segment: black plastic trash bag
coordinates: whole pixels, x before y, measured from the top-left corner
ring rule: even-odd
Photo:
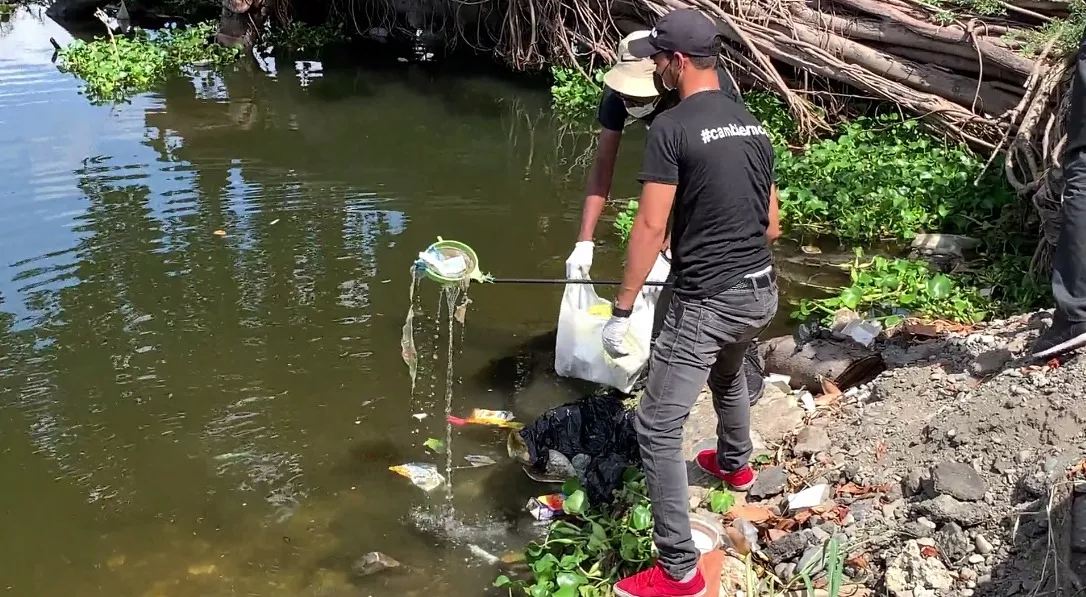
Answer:
[[[549,450],[554,450],[577,462],[588,460],[579,479],[591,503],[599,504],[612,502],[614,490],[621,488],[624,471],[631,466],[639,466],[641,461],[635,432],[633,428],[633,411],[624,408],[621,394],[613,393],[607,395],[591,396],[547,411],[527,427],[517,432],[527,448],[529,465],[536,470],[546,470]]]

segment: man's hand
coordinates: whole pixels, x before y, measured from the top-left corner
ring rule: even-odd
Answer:
[[[624,317],[612,316],[603,329],[602,334],[602,340],[603,348],[607,355],[616,359],[630,354],[624,345],[626,336],[630,327],[630,317]]]
[[[594,242],[590,241],[580,241],[575,244],[575,248],[566,261],[566,275],[567,279],[577,277],[588,278],[593,259]],[[579,276],[575,276],[574,273],[579,273]]]

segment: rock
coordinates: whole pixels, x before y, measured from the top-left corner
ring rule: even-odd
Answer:
[[[1071,522],[1071,546],[1072,550],[1080,553],[1086,553],[1086,495],[1078,495],[1074,500],[1072,505]]]
[[[688,488],[690,510],[696,510],[700,505],[706,501],[711,491],[710,489],[704,487],[691,485]]]
[[[937,495],[947,495],[965,501],[979,501],[983,499],[987,489],[985,481],[972,467],[963,463],[953,462],[944,462],[932,468],[932,477],[933,489]]]
[[[878,513],[878,498],[867,499],[857,500],[850,505],[849,511],[855,518],[857,522],[863,522],[871,518]]]
[[[885,574],[885,587],[892,597],[915,597],[919,594],[933,595],[940,591],[947,591],[953,586],[954,578],[938,558],[924,558],[916,541],[907,541],[905,550],[890,562]]]
[[[1007,363],[1013,359],[1012,353],[1008,350],[1004,348],[980,353],[970,364],[970,373],[977,377],[986,377],[999,372]]]
[[[977,554],[973,554],[968,557],[967,561],[973,565],[983,564],[985,560],[984,556]]]
[[[948,495],[941,495],[933,499],[924,501],[917,505],[919,510],[934,521],[944,523],[955,522],[963,527],[968,528],[982,523],[987,517],[980,507],[973,504],[961,502]]]
[[[1018,483],[1018,488],[1023,495],[1033,499],[1040,498],[1047,496],[1048,490],[1047,483],[1043,477],[1036,474],[1027,474],[1020,479]]]
[[[935,536],[936,543],[940,550],[949,560],[954,561],[960,560],[970,555],[974,549],[974,543],[969,538],[958,524],[952,522],[946,524]]]
[[[360,558],[351,565],[351,573],[356,577],[365,577],[393,568],[397,568],[401,566],[399,562],[392,558],[380,552],[370,552]]]
[[[792,559],[804,552],[812,542],[812,536],[806,531],[797,531],[784,536],[772,542],[764,549],[771,562],[778,563]]]
[[[782,467],[774,466],[759,471],[756,479],[754,483],[748,491],[748,497],[756,499],[763,499],[776,496],[784,492],[788,485],[788,475]]]
[[[907,497],[911,497],[920,494],[923,490],[924,484],[927,477],[927,471],[921,468],[911,468],[908,472],[903,485],[904,492]]]
[[[823,555],[824,549],[823,545],[813,545],[807,548],[798,562],[797,561],[796,570],[806,570],[810,576],[814,577],[824,569],[826,559]]]
[[[1001,459],[997,459],[993,462],[992,469],[993,471],[999,474],[1004,474],[1010,471],[1014,470],[1014,464],[1007,460]]]
[[[797,436],[797,440],[793,450],[798,456],[809,456],[829,450],[832,444],[824,428],[817,426],[808,426],[801,430]]]
[[[919,538],[927,538],[931,536],[933,532],[932,529],[916,522],[909,522],[903,525],[903,530],[909,535]]]
[[[994,548],[990,542],[982,535],[978,534],[975,538],[974,544],[976,552],[982,555],[987,555],[991,553]]]
[[[797,568],[795,563],[781,563],[774,567],[774,573],[781,581],[788,582],[794,576],[796,568]]]

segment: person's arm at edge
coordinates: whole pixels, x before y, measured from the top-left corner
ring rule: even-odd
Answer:
[[[781,236],[781,232],[779,214],[779,206],[776,185],[771,186],[769,199],[768,216],[769,221],[766,234],[768,239],[768,244],[772,246]]]
[[[676,185],[656,182],[645,182],[639,202],[638,211],[629,237],[627,259],[622,285],[616,298],[616,306],[623,309],[631,308],[647,277],[656,261],[667,233],[667,222],[675,197]]]
[[[599,134],[598,143],[593,164],[589,174],[585,200],[582,211],[581,224],[578,241],[592,241],[597,223],[606,203],[612,184],[615,165],[622,135],[622,131],[603,128]]]

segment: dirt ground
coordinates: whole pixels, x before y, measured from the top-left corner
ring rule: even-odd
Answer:
[[[755,507],[738,511],[741,515],[769,518],[755,523],[760,531],[759,560],[781,580],[806,568],[816,587],[825,584],[825,547],[831,538],[848,549],[844,571],[846,586],[893,597],[1051,595],[1086,595],[1086,470],[1086,358],[1075,354],[1043,364],[1030,361],[1027,349],[1051,316],[1042,312],[972,329],[898,336],[877,346],[888,368],[872,381],[837,395],[833,388],[810,388],[816,406],[813,411],[803,407],[799,391],[787,392],[772,384],[752,414],[763,481],[737,502]],[[707,392],[699,400],[686,425],[686,457],[713,444],[715,418]],[[821,505],[808,511],[789,510],[785,496],[822,483],[827,487]],[[692,508],[703,503],[713,482],[691,470]]]

